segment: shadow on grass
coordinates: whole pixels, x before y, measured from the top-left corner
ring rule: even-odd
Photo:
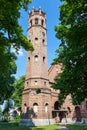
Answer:
[[[19,123],[13,122],[7,122],[9,123],[5,122],[0,122],[0,130],[35,130],[31,128],[33,127],[20,126],[19,127]]]
[[[35,130],[44,130],[44,128],[35,128]]]
[[[32,129],[28,129],[31,130],[48,130],[45,128],[34,128]],[[57,129],[52,129],[55,130],[59,130]]]
[[[66,126],[70,129],[68,130],[87,130],[87,125],[78,124],[74,124],[72,125],[68,125]]]
[[[13,122],[5,122],[7,123],[3,122],[0,122],[0,130],[58,130],[57,126],[58,127],[59,126],[55,125],[50,126],[52,125],[48,126],[36,127],[37,126],[32,127],[26,126],[19,126],[19,123]]]

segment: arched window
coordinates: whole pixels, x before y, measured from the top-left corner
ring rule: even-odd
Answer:
[[[30,57],[28,57],[28,61],[30,61]]]
[[[45,57],[43,57],[43,62],[45,62]]]
[[[32,26],[32,20],[30,20],[30,26]]]
[[[36,103],[33,104],[33,109],[35,113],[38,112],[38,104]]]
[[[42,41],[42,42],[44,46],[45,41],[43,38]]]
[[[46,86],[46,82],[44,82],[44,86]]]
[[[44,23],[44,20],[41,20],[41,24],[43,27]]]
[[[27,106],[25,102],[24,104],[24,111],[26,114],[27,110]]]
[[[45,112],[48,112],[48,103],[46,103],[45,106]]]
[[[37,83],[39,82],[35,81],[35,85],[39,84]]]
[[[60,109],[59,102],[57,100],[54,104],[54,108],[55,110],[59,110]]]
[[[35,55],[35,60],[37,63],[38,59],[38,55]]]
[[[35,18],[35,23],[37,26],[38,22],[38,18]]]

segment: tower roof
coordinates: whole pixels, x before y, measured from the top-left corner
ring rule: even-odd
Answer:
[[[43,15],[41,16],[46,17],[46,13],[41,10],[41,8],[40,8],[37,10],[33,8],[31,12],[29,12],[29,17],[33,16],[34,15]]]

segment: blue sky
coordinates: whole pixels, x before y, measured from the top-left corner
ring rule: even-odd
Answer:
[[[24,35],[28,36],[27,35],[28,21],[28,11],[31,11],[32,9],[33,8],[38,9],[39,7],[43,10],[42,11],[46,13],[47,25],[46,23],[47,31],[47,42],[48,46],[47,44],[48,58],[48,67],[49,69],[50,65],[55,57],[56,57],[56,55],[55,51],[58,47],[60,43],[60,42],[55,36],[54,26],[58,25],[59,11],[59,7],[61,3],[60,0],[32,0],[32,2],[29,6],[29,8],[27,12],[26,12],[23,10],[21,10],[21,18],[19,19],[19,23],[20,23],[24,31]],[[21,54],[18,57],[18,59],[16,63],[17,63],[17,72],[16,77],[19,78],[20,76],[25,74],[26,70],[26,51],[25,51],[22,49],[21,49],[19,54]]]

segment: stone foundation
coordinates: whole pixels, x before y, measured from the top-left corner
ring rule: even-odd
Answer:
[[[53,124],[55,124],[55,119],[22,119],[20,123],[21,126],[43,126]]]
[[[61,123],[66,123],[71,124],[76,123],[76,118],[63,118]]]
[[[67,124],[65,123],[70,124],[87,124],[87,118],[82,118],[81,122],[77,122],[76,119],[77,118],[66,118],[68,119],[64,118],[63,118],[61,123],[63,123]]]

